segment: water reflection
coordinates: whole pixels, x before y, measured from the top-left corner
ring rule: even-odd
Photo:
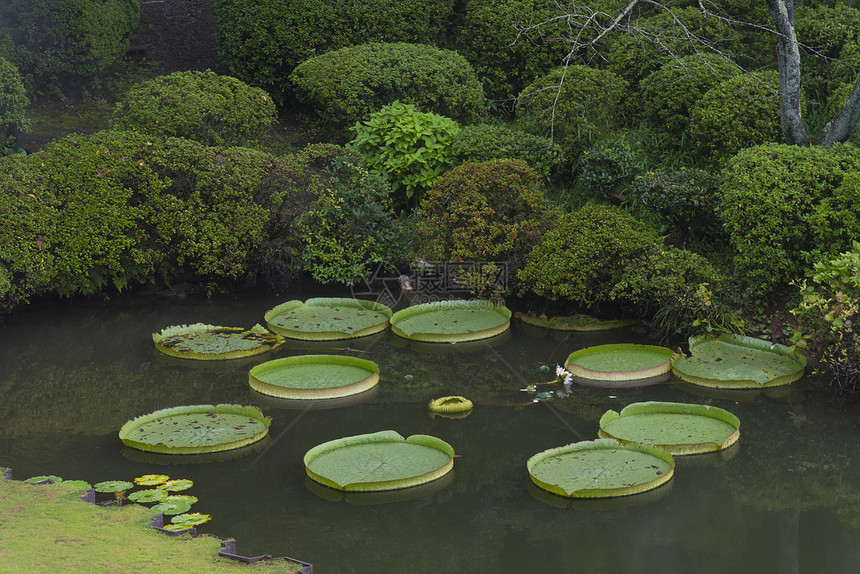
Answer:
[[[739,396],[708,393],[673,382],[641,388],[605,389],[575,386],[568,398],[527,405],[518,389],[547,379],[535,366],[561,364],[574,349],[612,342],[644,342],[632,330],[531,336],[514,326],[507,340],[458,353],[426,353],[396,346],[384,336],[355,353],[380,365],[379,393],[367,402],[321,411],[267,400],[247,386],[250,362],[225,361],[195,369],[186,362],[165,361],[153,354],[151,334],[169,324],[196,323],[253,325],[284,296],[258,296],[231,300],[127,300],[83,307],[61,304],[25,309],[5,319],[0,331],[0,466],[11,466],[17,479],[46,473],[93,482],[130,478],[164,469],[155,461],[129,460],[116,434],[122,424],[137,415],[180,404],[237,403],[257,405],[272,419],[271,442],[248,456],[206,464],[178,461],[167,473],[195,481],[196,510],[214,516],[200,531],[238,539],[242,554],[288,555],[314,564],[317,573],[559,572],[750,573],[818,572],[856,574],[860,557],[860,413],[828,403],[796,384],[779,392]],[[597,422],[604,411],[647,400],[714,404],[736,414],[741,419],[742,447],[731,459],[712,459],[699,466],[678,466],[666,496],[642,504],[577,513],[534,499],[524,461],[538,451],[597,436]],[[436,492],[394,504],[333,504],[307,489],[302,458],[307,450],[325,441],[389,428],[403,434],[432,434],[453,445],[458,455],[451,483]],[[441,395],[463,395],[475,403],[474,411],[462,420],[430,416],[426,403]],[[282,348],[258,358],[259,362],[314,351]]]

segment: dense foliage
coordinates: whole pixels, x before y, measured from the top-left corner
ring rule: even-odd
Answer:
[[[765,71],[755,75],[737,75],[721,82],[706,93],[692,108],[688,129],[693,145],[716,162],[724,161],[743,149],[764,143],[782,141],[778,95],[779,77],[776,71]]]
[[[589,204],[563,218],[543,236],[542,240],[528,255],[526,264],[519,274],[523,290],[554,300],[565,300],[586,308],[597,308],[611,301],[626,302],[634,305],[642,312],[658,313],[666,330],[683,329],[688,332],[705,331],[715,328],[731,328],[732,317],[714,297],[715,288],[721,284],[720,277],[705,259],[693,253],[666,246],[653,230],[620,210],[609,206]]]
[[[111,121],[112,129],[132,130],[164,137],[176,137],[196,140],[205,145],[247,145],[264,133],[277,119],[274,104],[265,92],[232,77],[219,75],[211,71],[189,71],[160,76],[133,86],[116,106]]]
[[[561,160],[561,148],[546,138],[525,133],[514,128],[501,125],[477,124],[462,127],[454,138],[449,151],[453,165],[468,161],[480,162],[492,159],[519,159],[524,161],[532,168],[546,178],[556,170]]]
[[[480,118],[486,111],[483,89],[470,64],[458,53],[425,45],[401,43],[373,43],[330,51],[304,61],[289,75],[298,99],[311,107],[315,113],[327,123],[344,126],[366,118],[371,113],[396,100],[464,122],[471,122]]]
[[[449,148],[460,127],[454,120],[437,114],[420,112],[415,106],[395,101],[370,115],[365,122],[356,124],[352,129],[355,136],[346,146],[361,153],[370,167],[387,178],[396,196],[395,205],[403,208],[411,201],[419,200],[422,193],[439,178],[449,163]]]
[[[16,67],[6,59],[0,57],[0,156],[13,152],[20,147],[20,141],[16,141],[15,134],[25,129],[26,125],[25,109],[29,102],[22,79]]]
[[[735,251],[734,260],[744,286],[754,295],[769,295],[799,276],[815,262],[849,248],[852,240],[860,236],[860,216],[856,207],[860,204],[860,149],[847,145],[801,147],[773,144],[744,149],[730,161],[723,174],[722,199],[719,211]]]
[[[453,9],[452,0],[357,0],[336,5],[322,0],[216,0],[214,5],[217,21],[216,40],[220,65],[227,73],[268,92],[280,106],[292,99],[293,90],[288,78],[296,66],[307,59],[333,49],[374,42],[434,43],[445,29]]]
[[[6,0],[0,4],[0,38],[7,37],[8,42],[0,42],[0,55],[14,63],[25,78],[29,89],[45,91],[64,87],[68,83],[95,77],[126,52],[129,44],[129,35],[138,25],[140,10],[138,0],[103,0],[96,2],[89,0]]]
[[[571,65],[566,67],[557,68],[525,88],[517,98],[517,115],[521,125],[528,132],[549,138],[560,145],[569,162],[578,157],[581,151],[600,135],[619,123],[623,102],[627,92],[627,82],[610,72],[578,65]]]
[[[828,261],[815,262],[809,278],[800,283],[801,302],[792,312],[798,317],[802,331],[795,338],[812,336],[821,349],[822,357],[835,377],[834,382],[838,391],[844,394],[860,393],[860,334],[857,322],[860,317],[860,243],[853,241],[851,249]]]

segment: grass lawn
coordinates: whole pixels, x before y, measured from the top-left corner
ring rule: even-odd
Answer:
[[[297,572],[300,566],[284,561],[262,561],[250,565],[216,556],[221,547],[220,539],[210,536],[169,536],[148,526],[151,518],[150,509],[140,505],[102,507],[78,500],[80,493],[64,485],[37,485],[0,478],[0,569],[4,574],[23,573],[43,574],[49,572],[97,574],[105,573],[202,572],[210,573],[231,572]]]

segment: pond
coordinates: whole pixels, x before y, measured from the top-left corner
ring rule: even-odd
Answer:
[[[645,387],[609,390],[575,386],[569,397],[535,404],[521,388],[553,378],[536,367],[561,364],[572,350],[610,342],[645,342],[630,328],[567,335],[514,324],[510,333],[484,343],[411,347],[385,334],[345,350],[323,343],[312,349],[282,348],[256,358],[214,362],[195,362],[166,358],[155,351],[150,334],[170,325],[201,322],[219,325],[252,327],[277,303],[309,295],[250,294],[235,299],[146,299],[127,297],[101,303],[39,303],[4,318],[0,331],[0,466],[10,466],[16,479],[47,473],[86,481],[125,480],[151,472],[194,480],[195,510],[214,517],[198,531],[237,539],[239,554],[289,556],[314,564],[316,573],[556,572],[841,573],[856,574],[860,557],[860,414],[804,390],[805,381],[766,393],[709,394],[676,382]],[[601,413],[647,399],[713,404],[733,412],[741,419],[740,447],[732,457],[679,462],[673,480],[649,494],[604,501],[574,501],[544,495],[530,484],[525,461],[539,451],[596,436]],[[387,429],[438,436],[457,450],[453,476],[409,497],[340,497],[307,484],[302,459],[305,451],[326,440]],[[127,419],[168,406],[224,402],[257,405],[272,418],[270,443],[241,458],[209,463],[160,465],[125,452],[116,432]],[[256,393],[248,385],[248,369],[265,360],[309,352],[344,353],[376,361],[382,373],[378,395],[366,403],[325,410],[298,409]],[[467,396],[476,404],[473,412],[461,420],[429,416],[429,399],[452,394]]]

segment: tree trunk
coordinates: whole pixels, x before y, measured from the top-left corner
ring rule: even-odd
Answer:
[[[780,88],[779,92],[781,127],[787,143],[803,146],[809,145],[809,137],[803,124],[800,105],[801,85],[800,53],[794,23],[794,0],[767,0],[768,9],[778,36],[777,52],[778,68],[780,80]]]
[[[822,145],[830,145],[836,142],[841,142],[846,141],[851,134],[855,131],[860,123],[860,78],[853,88],[846,103],[833,119],[829,121],[825,127],[815,136],[815,140]]]

